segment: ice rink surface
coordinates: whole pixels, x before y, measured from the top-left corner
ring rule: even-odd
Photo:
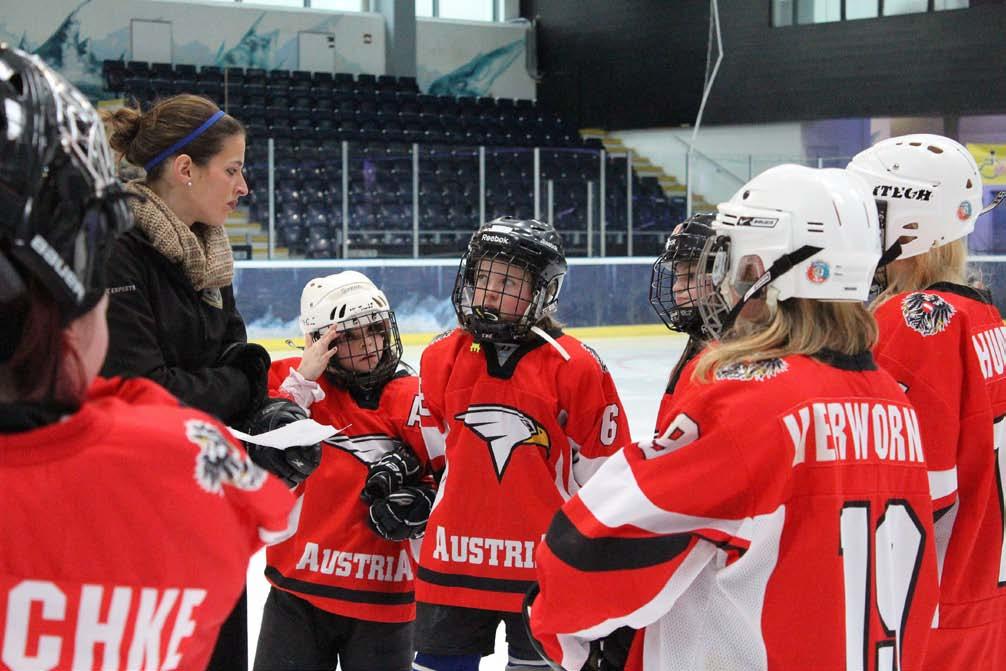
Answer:
[[[596,350],[611,372],[627,415],[632,436],[635,441],[652,435],[657,410],[669,374],[687,341],[684,337],[667,332],[666,336],[602,337],[584,341]],[[248,596],[249,656],[253,660],[263,606],[270,587],[263,575],[265,564],[265,553],[263,549],[251,560],[248,575]],[[507,661],[505,640],[502,629],[497,634],[496,653],[482,659],[480,671],[503,671]],[[406,346],[403,359],[418,369],[422,346]],[[273,351],[273,360],[296,353],[292,352]]]

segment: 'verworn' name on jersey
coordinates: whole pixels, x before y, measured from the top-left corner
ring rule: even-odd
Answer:
[[[794,446],[794,466],[807,460],[808,436],[813,436],[813,462],[824,462],[854,460],[865,461],[874,456],[880,460],[924,463],[924,457],[916,412],[912,407],[885,403],[863,402],[814,402],[801,407],[781,418]]]
[[[435,547],[432,558],[447,562],[519,568],[535,568],[533,559],[536,541],[490,538],[461,535],[447,535],[445,529],[438,525],[435,534]]]
[[[319,573],[344,577],[352,576],[358,579],[376,580],[386,582],[399,582],[413,579],[412,569],[408,555],[404,547],[399,553],[398,557],[341,551],[329,548],[320,548],[317,543],[307,542],[301,557],[296,566],[297,570],[306,570]]]
[[[207,595],[206,590],[193,588],[182,589],[88,584],[68,589],[46,580],[22,580],[6,590],[3,628],[2,667],[17,670],[117,668],[140,669],[183,669],[182,643],[194,633],[197,624],[194,613]]]
[[[982,374],[987,381],[1002,376],[1006,367],[1006,327],[997,326],[978,333],[972,336],[972,342],[979,361]]]

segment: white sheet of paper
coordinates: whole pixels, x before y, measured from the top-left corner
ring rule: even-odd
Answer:
[[[328,425],[323,425],[311,419],[305,419],[292,422],[278,429],[255,435],[250,435],[229,427],[230,432],[237,438],[244,441],[283,450],[290,447],[314,444],[338,434],[341,430]]]

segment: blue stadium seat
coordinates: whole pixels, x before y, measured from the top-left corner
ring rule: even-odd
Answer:
[[[398,88],[400,91],[407,92],[418,92],[419,90],[416,79],[415,77],[405,76],[400,76],[397,80]]]

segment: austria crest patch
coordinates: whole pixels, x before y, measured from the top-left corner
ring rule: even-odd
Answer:
[[[265,471],[253,463],[249,457],[240,449],[231,445],[212,424],[199,420],[187,420],[186,425],[186,434],[189,440],[200,448],[196,458],[195,477],[199,486],[209,493],[222,494],[224,485],[230,485],[245,490],[257,490],[262,487],[266,477]]]
[[[949,325],[956,310],[951,304],[937,294],[917,292],[908,295],[903,300],[901,306],[905,322],[910,328],[924,336],[932,336],[944,331]]]
[[[737,362],[721,368],[715,373],[715,380],[721,380],[755,381],[760,382],[773,378],[789,369],[787,364],[783,359],[769,359],[753,362]]]

